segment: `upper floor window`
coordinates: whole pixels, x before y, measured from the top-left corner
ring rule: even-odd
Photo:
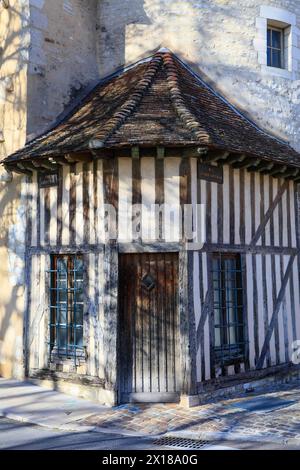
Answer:
[[[279,28],[272,27],[271,25],[268,25],[267,32],[267,65],[273,67],[284,68],[284,30]]]
[[[260,14],[256,19],[256,33],[254,41],[254,46],[257,52],[258,62],[263,73],[272,76],[276,76],[289,79],[297,79],[299,74],[300,47],[299,49],[300,30],[297,26],[297,21],[296,14],[290,11],[278,8],[268,5],[262,5],[260,8]]]

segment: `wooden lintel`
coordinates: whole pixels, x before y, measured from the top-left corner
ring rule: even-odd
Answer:
[[[139,147],[137,146],[133,146],[131,149],[131,155],[132,159],[137,160],[141,157],[140,156]]]
[[[157,153],[156,155],[158,160],[164,159],[165,155],[165,148],[163,147],[157,147]]]
[[[69,163],[84,162],[91,162],[92,160],[92,156],[90,152],[86,153],[75,153],[75,152],[73,153],[65,154],[65,158]]]

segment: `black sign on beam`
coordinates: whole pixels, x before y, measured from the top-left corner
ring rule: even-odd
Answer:
[[[41,188],[45,188],[49,187],[58,186],[58,172],[52,172],[46,173],[43,172],[39,173],[39,187]]]
[[[223,184],[223,167],[219,166],[216,166],[205,163],[200,163],[199,161],[198,166],[198,178],[201,179],[221,184]]]

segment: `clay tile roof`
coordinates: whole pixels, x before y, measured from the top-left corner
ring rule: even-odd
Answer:
[[[114,148],[132,145],[151,146],[155,145],[166,146],[203,146],[235,152],[239,152],[294,166],[300,166],[300,155],[285,142],[270,135],[258,127],[208,85],[202,78],[198,76],[172,53],[166,50],[160,50],[152,56],[130,67],[103,80],[63,119],[48,132],[30,142],[22,149],[5,159],[4,163],[8,165],[21,160],[59,156],[67,153],[87,150],[93,146],[93,142],[97,142],[98,147]]]

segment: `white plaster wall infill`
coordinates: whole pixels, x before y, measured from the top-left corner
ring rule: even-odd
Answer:
[[[258,63],[260,64],[261,70],[264,74],[289,79],[295,79],[299,64],[300,56],[300,50],[298,47],[298,40],[300,36],[300,31],[296,25],[296,15],[287,10],[264,5],[260,7],[260,15],[256,20],[256,26],[257,32],[254,41],[254,46],[258,55]],[[285,48],[285,52],[287,55],[287,61],[286,68],[278,68],[267,66],[267,25],[269,20],[278,21],[290,29],[288,34],[285,35],[286,37],[287,44]]]

